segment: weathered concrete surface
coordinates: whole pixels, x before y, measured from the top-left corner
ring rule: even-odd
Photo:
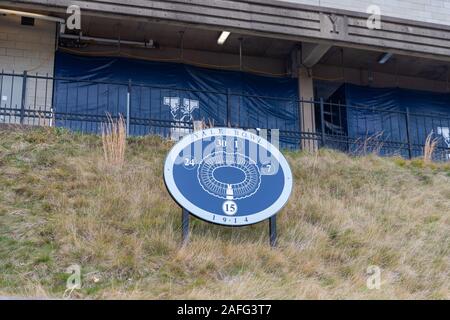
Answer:
[[[385,16],[401,18],[416,21],[433,23],[446,25],[450,25],[450,1],[446,0],[368,0],[290,0],[279,0],[279,1],[316,6],[320,6],[327,8],[345,9],[364,13],[370,5],[376,5],[380,7],[382,15]]]
[[[450,26],[440,25],[400,19],[384,17],[381,30],[368,30],[366,23],[368,15],[357,12],[303,5],[284,1],[262,0],[179,0],[158,1],[142,0],[93,0],[76,2],[85,14],[100,15],[147,20],[160,20],[218,30],[225,29],[242,33],[275,37],[299,41],[314,42],[382,51],[391,51],[395,53],[412,54],[450,61]],[[3,5],[23,9],[41,9],[62,14],[69,5],[73,4],[73,0],[16,0],[14,1],[3,1]]]

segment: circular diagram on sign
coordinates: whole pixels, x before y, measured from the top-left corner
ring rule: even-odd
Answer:
[[[164,167],[164,180],[168,190],[177,203],[190,213],[201,219],[216,224],[236,227],[250,225],[263,221],[277,214],[288,201],[292,188],[293,180],[291,171],[288,163],[280,151],[266,139],[252,132],[234,128],[209,128],[187,135],[175,145],[167,155]]]
[[[215,152],[204,158],[198,167],[197,174],[198,180],[203,189],[214,197],[227,200],[240,200],[254,195],[258,190],[261,184],[261,176],[260,171],[255,161],[244,155],[237,153]]]

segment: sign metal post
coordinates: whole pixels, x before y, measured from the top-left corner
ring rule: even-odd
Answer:
[[[270,243],[271,247],[276,247],[277,243],[277,234],[276,219],[276,215],[275,215],[270,218],[269,219],[269,225]]]
[[[190,214],[186,209],[182,208],[182,244],[183,246],[188,244],[189,240],[190,231],[189,230],[189,226]],[[276,247],[277,245],[277,234],[276,219],[276,215],[270,218],[269,219],[269,238],[270,246],[272,247]]]
[[[189,224],[190,214],[186,209],[182,208],[182,244],[184,245],[188,243],[189,239]]]

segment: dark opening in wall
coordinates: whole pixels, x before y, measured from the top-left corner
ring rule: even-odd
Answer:
[[[35,19],[34,18],[26,17],[21,17],[21,25],[30,26],[34,26],[35,22]]]

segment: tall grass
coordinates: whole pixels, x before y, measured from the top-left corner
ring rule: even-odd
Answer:
[[[112,118],[110,114],[107,114],[107,122],[102,124],[102,142],[104,159],[106,163],[113,166],[117,166],[122,167],[124,163],[125,158],[126,140],[126,125],[124,119],[121,114],[117,120]]]
[[[384,132],[382,131],[365,137],[363,138],[358,138],[356,141],[356,148],[354,152],[355,155],[359,155],[364,156],[371,154],[375,154],[378,155],[382,149],[384,144],[382,140]]]
[[[194,131],[199,131],[205,129],[214,128],[215,126],[215,124],[214,119],[208,119],[206,122],[204,118],[201,120],[197,121],[193,121]]]
[[[172,143],[155,136],[128,139],[126,161],[121,170],[103,170],[104,154],[99,137],[46,128],[19,132],[0,132],[0,295],[13,295],[61,298],[66,290],[67,268],[74,264],[80,265],[82,273],[82,289],[72,292],[72,298],[181,299],[406,299],[450,299],[450,258],[449,234],[450,218],[450,164],[426,163],[421,159],[381,158],[373,154],[362,157],[350,157],[341,153],[321,149],[318,153],[286,152],[295,182],[291,199],[278,216],[279,246],[275,249],[269,248],[267,223],[235,229],[212,225],[192,217],[190,243],[181,247],[181,209],[168,194],[162,176],[164,161]],[[373,265],[381,267],[381,289],[371,291],[367,286],[367,268]]]
[[[433,154],[437,146],[439,140],[440,139],[436,138],[433,139],[434,132],[431,132],[427,137],[424,147],[424,153],[423,158],[424,162],[431,162],[433,158]]]

